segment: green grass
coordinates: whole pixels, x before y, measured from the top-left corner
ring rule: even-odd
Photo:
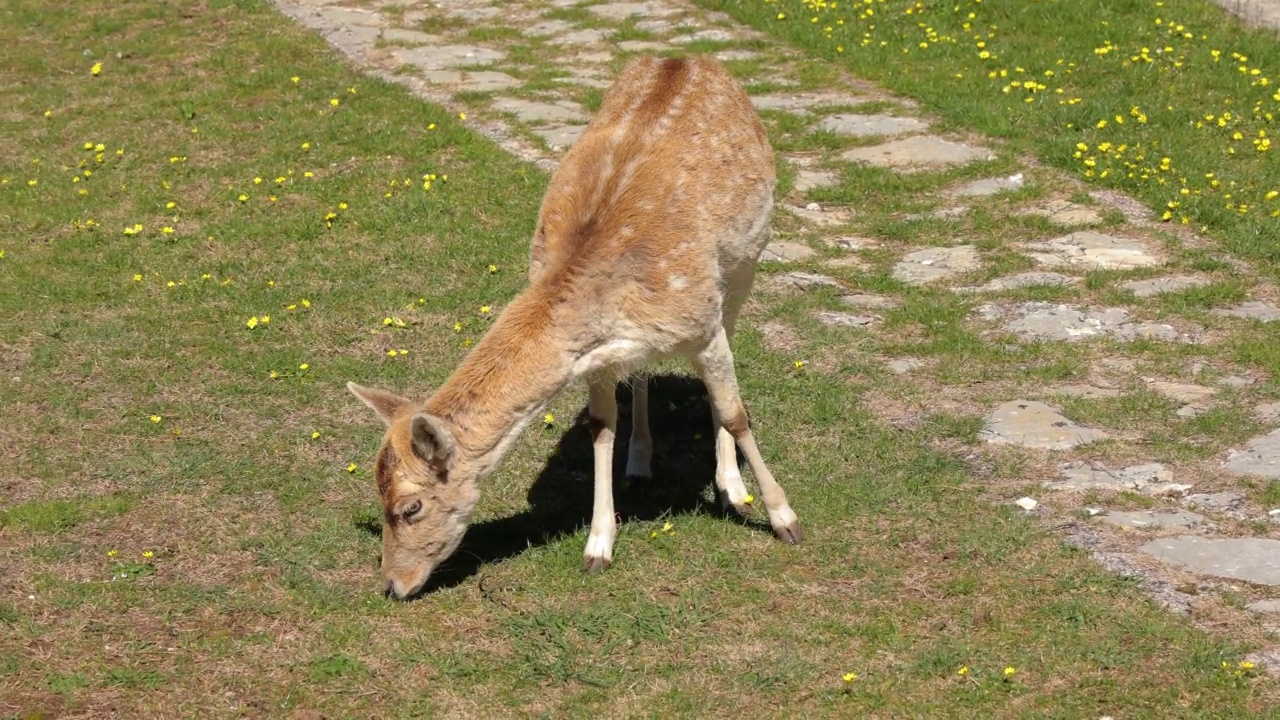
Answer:
[[[378,595],[378,511],[369,464],[382,428],[343,387],[349,379],[422,397],[444,380],[500,307],[522,287],[530,236],[547,176],[505,154],[448,113],[348,69],[319,40],[256,2],[86,3],[73,8],[15,0],[1,23],[0,202],[7,231],[0,243],[0,403],[3,407],[0,548],[8,592],[0,602],[0,715],[279,716],[308,709],[339,717],[502,716],[736,716],[1196,717],[1274,713],[1274,687],[1221,670],[1251,647],[1210,637],[1150,603],[1132,581],[1109,574],[1028,518],[990,501],[1027,484],[1020,457],[971,453],[980,423],[975,405],[936,407],[914,423],[890,423],[873,407],[878,398],[926,396],[933,386],[880,377],[876,353],[936,355],[949,383],[1039,381],[1073,375],[1095,349],[993,349],[966,320],[971,301],[934,290],[905,290],[881,271],[844,275],[867,290],[900,293],[913,302],[885,316],[890,339],[820,327],[808,315],[834,295],[768,296],[735,341],[743,388],[763,450],[809,533],[804,546],[781,546],[760,523],[732,523],[709,506],[713,453],[706,396],[698,383],[662,368],[652,382],[658,477],[652,483],[618,483],[617,506],[626,518],[609,572],[584,578],[578,571],[590,507],[591,451],[580,389],[554,402],[555,426],[529,431],[489,481],[466,541],[423,600],[398,604]],[[759,325],[774,317],[804,330],[796,348],[772,349]],[[1264,366],[1280,357],[1253,332],[1231,350]],[[1131,420],[1157,404],[1140,395],[1098,410]],[[900,227],[901,241],[959,231],[933,222]],[[908,190],[937,186],[936,179],[901,181]]]
[[[1274,240],[1280,219],[1280,163],[1271,142],[1280,121],[1280,48],[1272,31],[1248,29],[1213,4],[1199,0],[1062,1],[980,0],[934,4],[889,0],[866,3],[823,3],[810,0],[751,1],[699,0],[700,5],[728,13],[808,53],[917,100],[941,119],[937,129],[970,130],[1000,138],[1096,185],[1129,191],[1175,225],[1184,221],[1238,254],[1267,262],[1263,271],[1273,276],[1280,250]],[[809,62],[807,73],[826,72],[830,65]]]

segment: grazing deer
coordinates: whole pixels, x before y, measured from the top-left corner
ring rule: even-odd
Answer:
[[[722,503],[744,515],[750,508],[734,450],[740,448],[758,482],[773,530],[785,542],[801,541],[796,516],[760,455],[740,398],[729,340],[767,238],[776,180],[773,154],[757,115],[744,92],[718,63],[709,59],[643,59],[631,62],[608,92],[599,111],[553,175],[542,204],[532,247],[528,287],[511,302],[443,386],[423,404],[349,382],[348,387],[389,426],[375,466],[384,511],[382,568],[387,592],[401,598],[420,591],[431,572],[459,546],[478,495],[478,483],[495,469],[526,424],[573,380],[584,377],[589,386],[589,423],[594,445],[594,506],[582,569],[593,572],[609,566],[617,528],[612,494],[612,454],[618,415],[613,384],[656,357],[687,356],[709,390],[716,436],[716,484]],[[633,378],[633,423],[626,474],[649,477],[652,443],[649,430],[646,380]]]

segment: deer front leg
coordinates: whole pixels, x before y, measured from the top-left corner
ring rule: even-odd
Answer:
[[[589,379],[589,425],[592,436],[594,460],[594,492],[593,511],[590,530],[584,553],[583,572],[596,572],[608,567],[612,559],[612,549],[616,534],[616,525],[613,499],[612,472],[613,447],[617,423],[617,406],[613,382],[599,377]]]
[[[712,402],[713,432],[716,438],[716,461],[715,484],[723,509],[731,508],[740,516],[745,517],[751,510],[746,501],[748,495],[737,460],[735,440],[732,434],[725,429],[716,406]]]
[[[645,376],[637,374],[631,378],[632,392],[632,430],[628,448],[628,460],[626,468],[626,477],[648,478],[652,477],[651,466],[653,447],[649,424],[648,412],[649,408],[647,380]]]

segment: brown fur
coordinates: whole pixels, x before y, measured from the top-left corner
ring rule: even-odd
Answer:
[[[610,380],[655,357],[687,354],[701,371],[741,445],[754,447],[739,400],[725,334],[746,296],[767,231],[775,181],[773,156],[754,108],[732,78],[715,61],[641,58],[628,65],[607,94],[600,110],[552,177],[541,207],[530,256],[530,281],[446,383],[421,406],[377,391],[351,386],[389,425],[378,465],[379,490],[388,521],[384,534],[384,572],[394,593],[413,592],[439,562],[456,548],[477,495],[476,482],[491,472],[525,423],[576,377],[591,379],[593,439],[597,447],[597,503],[587,555],[592,568],[607,566],[612,542],[612,497],[601,475],[609,472],[603,453],[611,452],[616,415]],[[780,488],[776,492],[779,523],[795,525]],[[425,507],[416,517],[401,516],[418,499]],[[591,550],[597,539],[605,551]]]

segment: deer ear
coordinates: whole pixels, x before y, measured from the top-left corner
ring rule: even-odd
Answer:
[[[380,390],[362,387],[353,382],[348,382],[347,387],[349,391],[375,411],[379,417],[385,424],[390,425],[404,407],[408,405],[409,401],[395,394]]]
[[[411,420],[411,439],[414,452],[425,462],[446,466],[453,452],[454,444],[452,434],[441,419],[425,413],[416,413]]]

